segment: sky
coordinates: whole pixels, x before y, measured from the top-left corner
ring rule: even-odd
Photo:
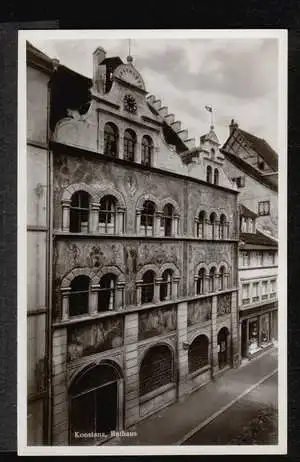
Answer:
[[[133,63],[144,79],[147,91],[162,100],[162,105],[168,107],[170,113],[175,114],[177,120],[181,120],[183,128],[187,129],[189,137],[195,137],[198,145],[200,136],[208,132],[211,121],[210,113],[205,110],[206,105],[212,105],[215,131],[222,145],[229,135],[228,125],[233,118],[242,129],[266,140],[274,149],[278,151],[278,40],[274,38],[220,38],[212,39],[180,38],[153,39],[133,38],[131,42],[131,52]],[[99,45],[107,51],[107,57],[118,56],[125,62],[129,51],[129,39],[93,39],[67,40],[57,39],[45,40],[37,39],[30,39],[31,43],[52,58],[60,59],[60,63],[88,77],[92,77],[93,69],[92,53]]]

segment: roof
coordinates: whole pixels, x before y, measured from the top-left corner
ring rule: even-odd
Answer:
[[[241,170],[246,173],[250,176],[256,179],[256,180],[270,189],[277,192],[278,190],[278,186],[271,181],[268,177],[261,174],[258,170],[242,159],[236,155],[228,152],[226,150],[226,143],[225,143],[224,147],[220,149],[220,152],[224,154],[224,155],[230,162],[236,166]]]
[[[213,127],[211,127],[209,133],[205,134],[200,137],[201,142],[210,141],[213,143],[214,143],[219,145],[220,143],[218,138],[216,134],[213,129]]]
[[[47,74],[52,72],[53,70],[53,61],[51,58],[35,47],[28,41],[26,41],[26,46],[27,62],[31,64],[33,67],[37,67],[38,69],[42,70],[47,73]]]
[[[241,204],[240,207],[240,215],[245,217],[256,218],[258,216],[257,214],[253,212],[245,206]]]
[[[238,129],[241,134],[245,137],[247,141],[251,146],[264,160],[274,171],[278,171],[278,155],[264,139],[255,136],[243,130]]]
[[[267,248],[277,249],[278,247],[278,242],[270,237],[269,237],[257,230],[255,234],[253,233],[240,233],[240,241],[242,241],[245,245],[241,248],[246,249],[263,248]]]

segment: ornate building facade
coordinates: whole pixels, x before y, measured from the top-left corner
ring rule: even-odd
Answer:
[[[93,53],[94,77],[90,80],[47,58],[52,65],[50,84],[41,69],[37,78],[48,99],[41,99],[33,92],[28,102],[28,118],[33,124],[43,105],[49,108],[42,125],[49,128],[46,149],[49,161],[46,180],[47,194],[43,208],[48,211],[47,234],[44,241],[50,257],[37,260],[31,274],[32,293],[36,294],[38,281],[34,277],[36,273],[46,286],[45,299],[47,325],[39,325],[38,329],[49,349],[47,356],[42,349],[40,353],[47,365],[46,415],[49,429],[43,440],[53,445],[84,444],[101,444],[113,430],[132,429],[135,423],[190,393],[230,367],[239,366],[238,273],[238,224],[237,189],[228,178],[223,167],[225,159],[213,128],[201,138],[198,146],[181,124],[153,95],[147,96],[144,82],[129,56],[124,64],[119,57],[107,58],[104,50],[100,47]],[[31,193],[38,178],[36,167],[41,165],[42,152],[31,160],[32,172],[28,186]],[[28,77],[30,81],[34,49],[28,45]],[[94,431],[99,437],[79,441],[76,435]],[[37,356],[29,357],[29,369],[35,363]],[[35,348],[42,348],[36,337]],[[32,432],[31,444],[37,444]]]

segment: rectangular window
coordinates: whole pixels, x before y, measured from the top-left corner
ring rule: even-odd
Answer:
[[[259,202],[258,203],[258,215],[261,216],[266,216],[270,214],[270,201],[261,201]]]
[[[276,297],[276,279],[274,279],[270,281],[270,298],[272,298]]]
[[[259,301],[259,282],[254,282],[253,285],[252,298],[252,302],[254,302],[254,303]]]
[[[268,281],[263,281],[262,284],[262,300],[266,300],[268,297]]]
[[[275,258],[276,256],[275,252],[269,252],[269,261],[271,265],[275,265],[275,260],[276,262]]]
[[[244,267],[249,266],[250,266],[250,252],[245,251],[243,252],[242,253],[242,264]]]
[[[250,285],[249,283],[247,284],[243,284],[242,287],[242,301],[243,305],[246,305],[250,303]]]

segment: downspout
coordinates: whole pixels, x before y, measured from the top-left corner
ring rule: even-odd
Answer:
[[[51,102],[51,95],[53,74],[57,68],[56,60],[53,60],[53,67],[50,79],[48,83],[47,102],[47,137],[48,169],[47,173],[48,189],[48,206],[47,211],[48,233],[48,246],[46,259],[47,275],[47,289],[48,311],[46,326],[46,334],[47,338],[46,353],[47,375],[47,391],[48,391],[46,411],[47,421],[47,443],[52,445],[52,305],[53,301],[52,292],[52,283],[53,279],[52,275],[53,253],[53,154],[50,148],[51,129],[50,124]]]

